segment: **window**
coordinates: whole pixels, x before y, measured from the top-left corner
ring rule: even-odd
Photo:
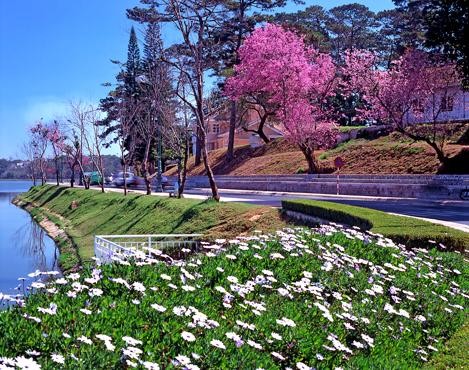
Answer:
[[[425,108],[421,100],[419,99],[415,99],[412,103],[413,107],[413,111],[416,113],[424,113],[425,109]]]
[[[451,111],[453,110],[453,106],[454,100],[452,96],[448,96],[444,95],[446,96],[442,96],[441,101],[441,106],[440,104],[441,111]]]
[[[220,125],[218,124],[213,124],[212,128],[212,132],[218,134],[220,131]]]

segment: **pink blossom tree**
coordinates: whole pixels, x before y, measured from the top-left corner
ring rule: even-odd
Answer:
[[[236,75],[228,80],[226,90],[227,95],[236,100],[246,97],[254,97],[267,102],[276,119],[283,124],[286,138],[296,144],[303,153],[308,163],[308,169],[310,173],[318,172],[318,165],[313,154],[315,150],[330,146],[337,137],[326,100],[333,92],[335,80],[335,67],[329,55],[320,53],[312,47],[306,46],[302,38],[292,32],[268,23],[265,27],[256,29],[251,36],[247,38],[239,52],[240,63],[235,69]]]
[[[426,142],[435,152],[441,164],[447,163],[448,157],[444,149],[449,137],[458,129],[458,125],[449,124],[440,118],[442,112],[445,108],[443,102],[450,100],[453,102],[456,97],[460,80],[454,65],[435,65],[425,52],[409,49],[402,57],[393,62],[390,68],[386,70],[379,68],[377,55],[368,51],[356,50],[347,52],[343,73],[350,91],[362,93],[364,98],[368,102],[369,109],[361,112],[362,117],[380,121],[391,126],[396,131],[416,141]]]

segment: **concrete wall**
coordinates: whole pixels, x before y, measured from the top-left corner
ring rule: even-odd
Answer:
[[[429,198],[448,199],[459,199],[459,194],[462,189],[469,186],[469,175],[449,175],[445,176],[441,175],[341,175],[339,179],[340,189],[340,194],[347,195],[379,196],[388,197]],[[285,192],[294,192],[336,194],[337,188],[337,175],[327,175],[294,175],[262,176],[216,176],[217,186],[222,189],[234,189]],[[194,188],[205,188],[209,186],[207,178],[203,176],[188,177],[187,186]]]

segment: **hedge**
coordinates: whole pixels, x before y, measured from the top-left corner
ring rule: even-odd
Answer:
[[[295,200],[282,200],[282,207],[284,211],[293,211],[320,218],[329,221],[359,227],[362,229],[378,233],[404,244],[411,248],[429,246],[429,240],[433,241],[444,246],[447,250],[454,251],[464,252],[469,245],[469,234],[461,231],[415,218],[393,215],[380,211],[367,208],[347,205],[332,202],[300,199]]]

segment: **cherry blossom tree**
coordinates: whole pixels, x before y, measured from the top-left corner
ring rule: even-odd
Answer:
[[[283,124],[286,138],[296,144],[302,151],[308,163],[308,169],[310,173],[318,172],[318,165],[314,156],[314,151],[320,148],[327,147],[334,143],[337,135],[331,117],[329,105],[325,103],[327,98],[332,95],[335,83],[335,67],[329,55],[320,53],[312,47],[306,46],[303,39],[294,33],[272,24],[256,29],[251,36],[247,38],[239,52],[240,63],[235,69],[236,75],[228,80],[226,88],[227,95],[236,100],[247,97],[255,97],[268,103],[271,111],[277,120]]]
[[[450,124],[442,119],[441,113],[446,109],[446,102],[451,101],[454,105],[461,82],[456,69],[454,65],[439,65],[432,62],[427,54],[421,51],[408,49],[402,57],[392,63],[390,68],[386,70],[379,68],[377,55],[369,51],[357,50],[347,52],[343,73],[350,91],[362,93],[368,105],[369,109],[362,111],[361,115],[365,118],[379,121],[392,126],[393,129],[415,141],[421,141],[427,143],[435,152],[439,161],[443,164],[447,163],[448,156],[445,152],[445,144],[456,129],[457,125]]]

